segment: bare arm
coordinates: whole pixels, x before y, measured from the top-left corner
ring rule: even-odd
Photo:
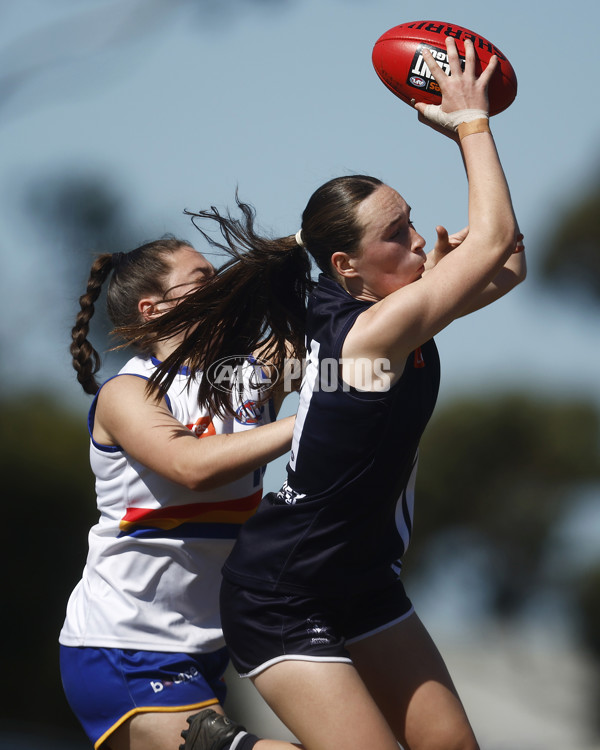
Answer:
[[[520,283],[526,279],[527,268],[523,242],[523,235],[519,234],[517,238],[513,252],[495,277],[485,288],[478,297],[473,299],[469,307],[464,310],[462,315],[467,315],[488,305],[505,295]],[[435,246],[428,256],[424,275],[429,271],[444,257],[462,243],[468,234],[468,226],[451,236],[443,226],[436,227],[437,239]]]
[[[346,340],[343,353],[344,357],[386,358],[390,361],[393,378],[399,377],[408,354],[441,330],[471,307],[498,275],[508,261],[514,249],[517,228],[508,187],[491,132],[478,132],[467,136],[460,144],[468,179],[469,190],[468,209],[470,230],[463,242],[420,279],[395,291],[361,314]],[[447,77],[428,52],[424,52],[427,63],[442,89],[442,108],[449,113],[463,109],[487,109],[487,84],[497,65],[495,57],[478,79],[475,74],[475,53],[472,44],[467,41],[465,72],[461,70],[454,40],[448,39],[447,43],[452,75]]]
[[[207,490],[229,483],[262,466],[287,452],[291,445],[294,417],[290,417],[240,433],[208,436],[199,438],[173,417],[163,401],[157,402],[146,394],[146,381],[138,377],[124,375],[107,382],[99,394],[94,429],[94,439],[103,444],[119,445],[132,457],[158,474],[193,490]]]

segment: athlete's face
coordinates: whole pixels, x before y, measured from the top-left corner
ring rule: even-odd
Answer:
[[[164,287],[165,291],[162,297],[148,296],[139,301],[138,308],[144,320],[149,320],[165,313],[172,308],[185,296],[196,290],[208,279],[214,275],[216,269],[199,252],[188,246],[184,246],[168,256],[171,269],[164,280]]]
[[[359,205],[357,217],[363,228],[363,237],[360,243],[358,256],[353,259],[354,269],[359,272],[364,290],[361,297],[381,299],[400,288],[420,278],[424,270],[426,255],[424,251],[425,239],[415,230],[410,218],[410,208],[404,199],[395,190],[383,184]]]
[[[208,279],[214,275],[215,270],[211,263],[204,258],[201,254],[191,247],[185,246],[176,251],[171,257],[171,271],[165,281],[165,290],[164,299],[170,308],[182,297],[196,290]]]

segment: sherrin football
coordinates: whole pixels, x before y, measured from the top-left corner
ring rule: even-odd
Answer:
[[[506,57],[494,44],[475,32],[455,24],[426,20],[403,23],[386,31],[375,43],[372,55],[373,64],[378,76],[388,89],[409,105],[412,99],[429,104],[441,104],[441,91],[423,59],[422,50],[428,48],[442,69],[449,75],[449,66],[445,41],[449,35],[455,39],[459,56],[464,66],[464,42],[467,38],[473,41],[478,61],[478,72],[484,69],[494,53],[498,58],[499,65],[489,84],[488,90],[490,115],[498,114],[507,108],[515,99],[517,92],[517,81],[514,69]]]

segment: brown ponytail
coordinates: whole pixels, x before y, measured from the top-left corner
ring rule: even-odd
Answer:
[[[150,383],[161,394],[167,390],[179,368],[185,364],[192,374],[207,370],[211,364],[226,359],[228,363],[242,363],[247,355],[261,348],[261,358],[281,374],[287,356],[303,359],[305,352],[304,335],[307,294],[313,286],[309,257],[292,236],[277,238],[261,237],[254,229],[255,211],[250,205],[241,202],[236,193],[236,203],[242,214],[242,219],[233,218],[228,212],[223,216],[215,206],[206,211],[187,212],[205,240],[212,246],[226,253],[231,258],[201,288],[185,297],[170,311],[144,326],[140,331],[126,330],[143,347],[149,340],[167,339],[186,330],[185,341],[164,361],[151,378]],[[214,388],[209,378],[203,378],[199,390],[199,403],[222,415],[231,411],[229,394]],[[217,223],[224,242],[219,242],[200,227],[198,221],[208,218]]]
[[[236,219],[228,213],[223,215],[213,206],[209,211],[187,212],[205,240],[230,256],[230,260],[198,290],[184,298],[174,309],[135,332],[129,331],[141,346],[156,337],[164,339],[186,332],[185,340],[162,364],[152,376],[149,385],[161,395],[168,389],[180,367],[186,364],[192,373],[208,372],[211,366],[223,360],[232,365],[241,364],[246,356],[260,350],[261,359],[265,360],[279,373],[283,372],[286,356],[302,360],[305,355],[305,322],[307,297],[313,285],[309,252],[325,275],[334,277],[330,261],[332,254],[340,249],[352,255],[358,252],[363,230],[357,219],[357,207],[383,183],[378,179],[361,175],[335,178],[319,188],[310,199],[302,217],[302,247],[293,235],[274,239],[261,236],[254,229],[255,212],[251,206],[240,201],[236,192],[236,203],[243,217]],[[199,390],[199,403],[221,414],[231,412],[230,397],[226,391],[214,388],[209,377],[204,377]],[[197,223],[206,219],[216,222],[224,242],[215,241]]]

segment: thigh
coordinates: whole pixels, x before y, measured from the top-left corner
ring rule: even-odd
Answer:
[[[267,703],[307,750],[398,750],[397,742],[384,717],[367,690],[355,668],[349,663],[302,661],[291,660],[274,664],[253,678],[253,682]]]
[[[348,646],[356,669],[405,750],[474,750],[478,747],[467,717],[440,653],[417,615],[413,613],[404,620]]]
[[[100,750],[178,750],[183,741],[181,731],[188,728],[187,717],[198,712],[197,708],[189,711],[140,713],[133,716],[111,733],[107,739],[101,746]],[[223,713],[222,708],[218,705],[210,705],[210,709]]]

